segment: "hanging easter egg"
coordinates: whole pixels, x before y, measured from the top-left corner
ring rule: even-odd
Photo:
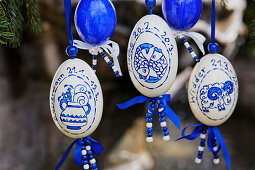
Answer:
[[[78,5],[75,12],[75,16],[74,18],[76,29],[81,39],[87,43],[93,45],[100,45],[107,41],[110,38],[114,31],[116,24],[116,12],[111,0],[81,0]]]
[[[176,42],[172,33],[168,25],[163,19],[156,15],[147,15],[140,19],[135,26],[132,32],[129,40],[127,56],[127,60],[129,73],[132,81],[135,87],[144,95],[148,97],[156,97],[164,94],[168,91],[172,84],[176,76],[178,61],[178,56]]]
[[[198,120],[204,124],[210,126],[215,126],[219,125],[223,123],[230,117],[234,110],[238,99],[238,83],[237,76],[233,67],[229,61],[223,56],[219,54],[208,54],[202,58],[200,62],[196,64],[194,68],[190,77],[188,88],[188,97],[190,106],[193,113]]]
[[[163,0],[162,3],[162,10],[164,17],[170,26],[171,27],[176,30],[184,31],[189,29],[193,27],[196,24],[200,17],[202,10],[202,0]]]
[[[51,86],[49,99],[50,101],[50,108],[53,120],[60,131],[69,137],[74,138],[82,138],[87,136],[91,134],[97,127],[100,121],[102,116],[103,104],[103,99],[101,87],[99,82],[95,74],[88,64],[82,60],[78,59],[69,59],[63,63],[58,69],[53,79]]]

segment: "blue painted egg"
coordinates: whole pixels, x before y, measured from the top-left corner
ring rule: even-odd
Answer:
[[[134,85],[140,93],[148,97],[157,97],[166,93],[170,88],[172,84],[175,79],[177,70],[178,62],[178,55],[176,43],[175,39],[169,27],[165,21],[160,17],[156,15],[147,15],[140,19],[135,26],[132,32],[130,37],[128,46],[127,59],[129,74]]]
[[[237,76],[233,67],[229,61],[223,56],[215,53],[216,54],[209,54],[203,57],[200,62],[196,64],[191,74],[188,87],[188,96],[189,104],[194,115],[199,121],[206,125],[211,126],[215,126],[219,125],[223,123],[230,117],[234,110],[238,99],[238,83]]]
[[[57,71],[53,79],[51,86],[49,99],[50,103],[50,108],[53,120],[60,131],[69,137],[74,138],[82,138],[87,136],[91,134],[97,127],[100,121],[102,116],[103,104],[103,97],[101,87],[99,82],[95,74],[88,64],[82,60],[78,59],[69,59],[62,64]]]
[[[114,31],[116,24],[117,19],[116,18],[116,12],[114,7],[111,1],[109,0],[81,0],[78,5],[76,9],[74,20],[75,22],[76,29],[81,39],[87,43],[93,45],[98,45],[102,44],[110,38]]]
[[[202,10],[202,0],[163,0],[162,3],[162,9],[164,17],[168,23],[170,27],[176,30],[184,31],[189,29],[193,27],[196,24],[200,17]]]

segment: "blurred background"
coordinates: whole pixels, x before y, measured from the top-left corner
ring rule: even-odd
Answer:
[[[13,21],[14,26],[20,24],[21,28],[13,29],[20,37],[7,34],[1,34],[9,44],[4,44],[0,49],[0,164],[0,170],[53,170],[73,140],[65,136],[58,130],[53,121],[50,114],[48,98],[51,81],[56,70],[60,64],[68,58],[65,52],[68,42],[63,0],[38,0],[39,13],[35,10],[28,10],[20,8],[24,11],[31,11],[32,17],[27,12],[18,24]],[[197,154],[197,147],[199,143],[199,139],[192,141],[184,140],[176,142],[173,140],[180,137],[180,132],[169,120],[168,124],[172,140],[168,142],[162,141],[162,134],[159,124],[155,122],[154,142],[150,144],[145,143],[145,116],[146,112],[145,104],[140,104],[125,110],[118,109],[116,105],[134,97],[139,94],[132,84],[127,71],[126,53],[129,36],[134,26],[139,19],[149,13],[142,0],[113,0],[116,9],[118,22],[114,33],[111,39],[120,45],[121,53],[119,58],[123,73],[123,77],[117,79],[109,66],[101,58],[98,63],[97,76],[101,83],[104,96],[104,108],[102,121],[91,137],[97,140],[104,146],[104,150],[100,157],[103,169],[108,170],[196,170],[204,169],[211,170],[227,169],[222,152],[220,152],[221,162],[217,167],[212,163],[213,155],[206,149],[201,165],[195,164],[194,160]],[[220,53],[227,57],[233,65],[237,73],[240,87],[239,99],[235,111],[229,120],[222,125],[218,127],[224,138],[231,157],[231,170],[255,170],[255,99],[255,73],[254,69],[255,61],[255,43],[253,39],[255,28],[255,0],[228,0],[227,9],[222,6],[220,1],[216,1],[217,20],[216,25],[216,39],[220,46]],[[177,80],[171,90],[172,100],[170,106],[181,119],[181,127],[197,123],[189,108],[187,96],[187,84],[190,73],[194,64],[189,54],[180,41],[177,40],[179,52],[179,66]],[[210,41],[210,0],[203,0],[203,9],[201,18],[192,30],[200,32],[207,37],[205,48]],[[60,169],[65,170],[82,169],[74,164],[72,151]],[[85,51],[80,50],[78,57],[91,64],[92,56]],[[157,1],[157,5],[152,12],[162,17],[161,6],[161,1]],[[26,5],[26,9],[37,9],[36,0],[31,0],[31,6]],[[1,1],[12,5],[20,5],[16,1]],[[72,0],[73,13],[79,0]],[[197,54],[202,57],[195,44],[190,41]],[[1,23],[0,29],[3,29],[6,23]],[[74,30],[74,37],[79,38]],[[3,12],[0,3],[0,14]],[[26,20],[32,21],[26,24]]]

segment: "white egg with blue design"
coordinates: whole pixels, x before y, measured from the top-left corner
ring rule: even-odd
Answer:
[[[56,72],[51,85],[49,100],[50,100],[50,108],[53,119],[56,125],[62,133],[69,137],[74,138],[82,138],[87,136],[91,134],[97,127],[100,121],[102,116],[103,106],[103,97],[101,87],[99,82],[95,74],[88,64],[84,61],[80,59],[70,59],[61,64],[61,65]]]
[[[229,61],[223,56],[219,54],[208,54],[201,59],[199,63],[195,66],[190,77],[188,88],[188,96],[189,104],[194,115],[199,121],[206,125],[211,126],[215,126],[219,125],[223,123],[230,117],[234,110],[238,99],[238,83],[237,76],[233,67]]]
[[[138,21],[133,30],[130,37],[128,46],[127,59],[129,73],[132,81],[137,90],[144,95],[148,97],[156,97],[165,94],[171,87],[176,76],[178,63],[178,54],[176,42],[170,28],[166,22],[160,17],[156,15],[146,15]]]

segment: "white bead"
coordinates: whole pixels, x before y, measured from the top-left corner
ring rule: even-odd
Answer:
[[[96,160],[94,158],[90,160],[90,162],[91,164],[96,163]]]
[[[204,151],[204,147],[200,146],[198,146],[198,151]]]
[[[206,134],[200,134],[200,138],[203,139],[207,138],[206,137]]]
[[[201,163],[201,159],[197,158],[195,159],[195,163],[200,164]]]
[[[163,108],[159,108],[158,111],[161,112],[165,109]]]
[[[97,64],[97,60],[92,60],[92,64],[95,65]]]
[[[216,146],[212,149],[215,151],[219,150],[218,149],[218,147]]]
[[[184,43],[184,44],[186,48],[190,47],[189,43],[187,42]]]
[[[151,137],[146,137],[146,141],[149,143],[153,142],[153,138]]]
[[[164,127],[168,124],[165,122],[166,121],[160,123],[161,128],[162,127]]]
[[[213,162],[215,164],[219,164],[220,163],[220,159],[218,158],[216,159],[214,159]]]
[[[170,140],[170,136],[168,134],[167,136],[163,136],[163,140],[165,141],[169,141]]]
[[[152,128],[152,123],[146,123],[146,127],[148,128]]]
[[[82,155],[86,155],[87,153],[87,151],[86,150],[82,150]]]
[[[86,146],[86,150],[91,150],[91,146],[87,145],[89,146]]]
[[[192,52],[190,53],[193,58],[197,56],[196,55],[194,52]]]
[[[89,168],[89,165],[87,164],[85,165],[83,165],[83,169],[86,170],[90,169]]]
[[[103,51],[100,47],[98,50],[99,53],[102,53]]]
[[[108,57],[106,57],[104,58],[107,63],[110,61]]]

